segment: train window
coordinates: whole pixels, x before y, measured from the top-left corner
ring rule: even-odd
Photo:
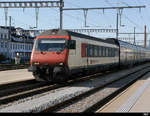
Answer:
[[[100,53],[102,52],[101,47],[100,45],[99,48],[99,58],[102,54]]]
[[[111,57],[111,48],[108,48],[108,56]]]
[[[93,56],[93,52],[92,45],[89,45],[88,48],[89,57],[92,57]]]
[[[115,56],[114,52],[114,48],[112,48],[111,51],[111,57],[114,57]]]
[[[96,50],[96,46],[94,44],[93,48],[94,46],[94,57],[97,55],[96,52],[97,54]]]
[[[113,48],[109,48],[109,57],[112,57],[111,53],[111,49]]]
[[[65,39],[38,39],[35,46],[37,47],[35,47],[37,51],[63,51],[65,48]],[[24,46],[24,49],[28,47],[26,46]]]
[[[86,52],[85,50],[85,56],[88,57],[89,55],[88,49],[88,45],[87,44],[85,48]]]
[[[105,50],[106,48],[106,53],[105,54],[107,58],[108,56],[108,48],[106,46]]]
[[[108,48],[108,57],[112,56],[110,54],[110,48]]]
[[[118,56],[119,54],[119,53],[118,49],[115,49],[115,56]]]
[[[111,51],[111,48],[108,48],[108,57],[111,57],[111,53],[110,55],[111,52],[110,49]]]
[[[107,48],[103,47],[103,57],[107,56],[106,55],[106,49]]]
[[[114,47],[114,53],[113,51],[114,54],[114,58],[116,55],[115,56],[116,49]]]
[[[98,51],[97,46],[94,46],[94,57],[97,57],[98,55]]]
[[[76,41],[74,40],[69,40],[69,49],[76,49]]]
[[[103,58],[104,47],[102,45],[101,50],[101,55]]]
[[[108,48],[108,54],[107,54],[109,58],[110,56],[110,48]]]
[[[97,58],[99,55],[99,46],[96,46],[97,52]]]
[[[94,51],[94,45],[90,45],[92,46],[91,50],[92,48],[92,56],[93,58],[95,54],[94,53],[95,49]]]

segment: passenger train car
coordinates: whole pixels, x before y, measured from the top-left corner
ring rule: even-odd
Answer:
[[[113,38],[106,39],[106,40],[82,34],[64,30],[59,30],[53,29],[55,30],[49,30],[42,33],[37,37],[34,43],[33,49],[32,51],[30,63],[31,65],[28,70],[33,72],[33,74],[36,80],[41,81],[62,81],[66,80],[72,75],[82,73],[88,73],[92,72],[93,73],[109,69],[117,66],[133,64],[142,62],[150,60],[150,50],[147,49],[142,47],[133,45]]]

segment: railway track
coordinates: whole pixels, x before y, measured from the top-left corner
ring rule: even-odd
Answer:
[[[133,79],[132,82],[127,76],[135,75],[135,72],[137,76],[145,74],[149,69],[149,65],[144,65],[140,67],[136,67],[136,70],[130,69],[134,71],[132,71],[127,73],[124,73],[123,74],[124,70],[117,72],[107,72],[107,74],[97,74],[71,80],[64,84],[56,84],[50,85],[43,83],[36,83],[32,80],[34,84],[33,84],[29,87],[18,86],[20,87],[15,89],[8,89],[9,92],[4,91],[2,92],[0,88],[0,95],[3,95],[0,97],[0,101],[1,105],[0,108],[0,112],[7,111],[7,108],[11,108],[11,107],[15,108],[16,111],[18,111],[16,107],[14,106],[21,108],[21,106],[17,106],[22,104],[25,108],[26,105],[23,104],[26,104],[33,103],[29,100],[36,99],[34,100],[39,99],[47,95],[51,98],[53,98],[53,94],[56,94],[60,92],[65,93],[61,91],[71,90],[71,87],[78,87],[82,89],[83,87],[83,90],[76,92],[77,94],[70,97],[66,97],[64,96],[62,101],[60,100],[56,101],[51,105],[47,105],[47,107],[43,109],[43,108],[36,109],[32,108],[31,109],[30,111],[23,108],[23,112],[76,112],[93,111],[93,110],[96,106],[95,104],[99,103],[102,104],[101,102],[106,100],[106,99],[110,98],[111,94],[109,91],[109,95],[105,96],[104,94],[100,94],[104,97],[100,96],[101,100],[91,103],[90,107],[84,107],[87,108],[83,110],[82,108],[77,105],[80,110],[76,110],[72,107],[76,106],[76,104],[83,104],[80,106],[84,106],[85,100],[90,98],[89,96],[93,96],[97,94],[98,91],[99,95],[102,91],[104,92],[107,87],[111,86],[115,83],[119,83],[120,80],[121,82],[123,78],[128,78],[128,81],[130,81],[130,84],[133,83]],[[25,98],[25,99],[30,96],[37,95],[35,94],[39,94],[39,96],[26,100],[21,101],[16,103],[9,103],[17,100]],[[115,73],[119,73],[120,77],[113,77],[113,73],[115,76]],[[116,92],[117,94],[116,90],[112,92],[115,96]],[[12,91],[18,91],[17,93],[13,93]],[[143,72],[144,70],[144,74],[140,74],[140,72]],[[126,85],[120,84],[124,87],[128,85]],[[75,110],[67,110],[71,108]],[[24,90],[23,88],[30,88]],[[95,85],[94,82],[98,82]],[[28,86],[25,83],[24,86]],[[121,89],[117,89],[118,92]],[[3,93],[7,92],[7,95]],[[92,100],[94,98],[92,97],[91,97]],[[35,105],[36,101],[34,101]],[[98,97],[93,97],[95,98],[97,98]],[[109,78],[107,77],[110,76]],[[77,82],[78,84],[75,83]],[[10,87],[11,88],[11,84]]]
[[[115,69],[115,70],[104,72],[106,73],[98,73],[82,77],[82,76],[77,77],[79,78],[73,78],[73,79],[66,82],[67,83],[59,84],[54,83],[52,84],[53,83],[38,82],[34,80],[30,80],[24,81],[13,83],[8,84],[0,85],[0,109],[1,107],[1,106],[5,105],[10,104],[9,103],[20,99],[24,99],[24,98],[39,94],[41,94],[49,91],[52,90],[63,87],[68,86],[73,83],[75,83],[85,81],[89,79],[93,79],[97,77],[97,76],[101,76],[112,73],[112,72],[116,72],[119,71]]]
[[[96,87],[78,96],[71,99],[65,101],[53,107],[51,107],[43,111],[44,112],[55,112],[59,113],[72,112],[72,113],[79,112],[94,112],[99,108],[101,107],[109,101],[132,84],[138,79],[145,75],[146,74],[150,71],[150,67],[145,67],[145,68],[138,70],[137,71],[126,75],[120,78],[118,78],[107,83],[107,82],[103,85]]]

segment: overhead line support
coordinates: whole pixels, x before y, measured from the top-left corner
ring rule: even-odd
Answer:
[[[118,20],[119,22],[119,16],[117,15],[120,15],[120,26],[124,26],[122,25],[121,24],[121,16],[123,9],[127,8],[125,9],[130,8],[141,8],[139,9],[144,8],[146,7],[144,6],[123,6],[119,7],[101,7],[87,8],[65,8],[62,10],[67,10],[65,11],[70,10],[83,10],[84,12],[84,16],[85,26],[86,28],[86,24],[87,20],[86,21],[87,17],[87,11],[90,10],[103,10],[103,14],[104,12],[104,10],[107,9],[116,9],[119,11],[117,11],[116,26],[116,39],[118,39],[119,31],[119,25]]]
[[[60,1],[63,1],[61,0],[59,1],[1,1],[0,4],[0,8],[4,8],[5,16],[5,26],[7,26],[8,16],[8,8],[24,8],[22,9],[27,8],[35,8],[36,20],[36,29],[38,26],[38,20],[39,8],[54,8],[58,7],[62,8],[62,5]]]

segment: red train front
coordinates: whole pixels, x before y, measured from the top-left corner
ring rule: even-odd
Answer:
[[[63,79],[68,76],[67,73],[68,73],[67,68],[68,62],[67,64],[68,54],[69,51],[67,47],[68,46],[69,36],[65,35],[61,35],[58,30],[51,30],[53,31],[48,31],[43,33],[36,38],[33,48],[32,52],[31,57],[30,63],[31,65],[28,70],[33,72],[33,74],[36,79],[37,80],[41,81],[44,80],[49,81],[53,81],[54,79],[52,78],[55,78],[56,81],[58,77],[59,80]]]

